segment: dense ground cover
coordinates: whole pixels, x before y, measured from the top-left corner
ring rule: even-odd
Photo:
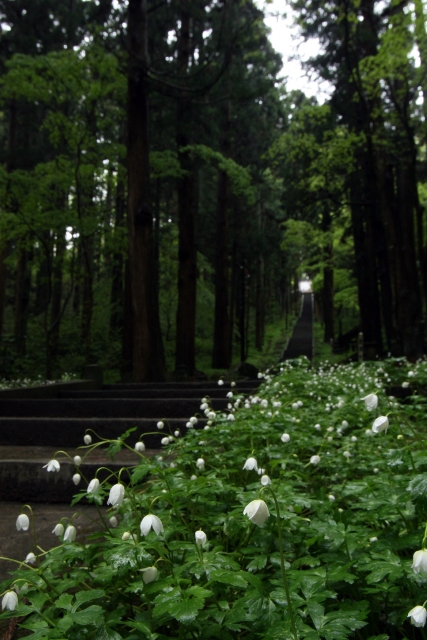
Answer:
[[[4,610],[0,618],[19,616],[32,638],[113,640],[218,638],[336,640],[351,638],[378,640],[424,637],[427,555],[419,552],[413,569],[413,553],[423,550],[427,512],[427,454],[425,431],[427,361],[412,364],[397,360],[310,369],[306,360],[282,363],[274,372],[267,373],[259,392],[248,400],[237,395],[228,381],[222,385],[230,400],[229,416],[211,413],[208,397],[202,403],[200,413],[207,412],[210,424],[201,431],[190,422],[184,438],[163,426],[165,452],[150,461],[139,443],[141,461],[128,478],[125,469],[120,474],[81,479],[82,489],[75,501],[85,496],[99,504],[113,503],[101,530],[88,541],[80,541],[71,522],[53,523],[61,544],[46,554],[36,546],[12,577],[0,586]],[[402,404],[385,393],[391,383],[414,389],[412,397]],[[104,443],[113,455],[122,445],[134,448],[136,438],[130,432],[122,440]],[[99,442],[95,434],[78,453],[82,457]],[[24,508],[17,524],[25,528],[30,511]]]

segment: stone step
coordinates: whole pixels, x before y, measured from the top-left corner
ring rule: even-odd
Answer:
[[[157,429],[157,419],[101,418],[90,418],[24,417],[1,417],[0,422],[0,444],[11,446],[38,446],[75,447],[82,445],[84,436],[87,430],[92,430],[101,438],[113,439],[117,438],[130,428],[138,427],[129,439],[137,441],[141,435],[147,448],[161,448],[161,438],[178,430],[185,436],[187,419],[181,419],[177,418],[164,420],[164,430]],[[196,427],[201,428],[206,424],[206,419],[200,419]]]
[[[199,389],[187,388],[179,389],[175,388],[160,388],[156,387],[151,389],[119,389],[115,388],[96,390],[81,390],[61,391],[58,395],[59,398],[100,398],[104,399],[117,398],[157,399],[159,398],[170,399],[177,398],[195,400],[200,403],[202,397],[224,399],[229,391],[222,388],[214,388],[210,389],[203,387]],[[234,396],[244,391],[237,391],[233,390]]]
[[[146,399],[122,398],[106,399],[102,401],[98,398],[90,398],[72,399],[65,398],[61,399],[29,399],[24,401],[20,399],[0,399],[0,417],[48,417],[81,418],[85,417],[110,418],[154,418],[161,420],[168,417],[179,418],[188,418],[195,414],[200,414],[200,399],[183,399],[179,398],[167,399]],[[227,398],[214,398],[211,405],[215,411],[225,410],[229,401]]]
[[[141,460],[141,456],[134,452],[127,450],[123,450],[114,456],[113,462],[102,449],[97,448],[86,457],[79,468],[79,472],[82,477],[80,484],[76,487],[71,478],[77,471],[73,462],[63,453],[57,454],[57,449],[53,447],[41,447],[31,446],[17,447],[0,446],[0,493],[2,501],[19,501],[24,503],[41,502],[54,502],[59,503],[70,502],[75,494],[82,489],[84,490],[99,468],[105,466],[114,472],[118,472],[121,468],[136,466]],[[54,456],[60,463],[60,472],[48,472],[44,467]],[[77,453],[83,458],[85,454],[83,449],[67,448],[64,450],[72,459]],[[149,458],[160,454],[159,450],[146,450],[143,455]],[[102,480],[107,471],[96,474],[98,478]]]

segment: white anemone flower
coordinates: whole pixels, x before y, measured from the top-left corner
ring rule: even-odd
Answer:
[[[157,423],[157,427],[160,431],[161,430],[164,428],[164,422],[162,421],[158,421]]]
[[[168,445],[169,443],[169,437],[165,437],[161,439],[161,444],[164,445]]]
[[[310,464],[317,465],[320,461],[321,459],[319,455],[312,455],[310,459]]]
[[[23,530],[23,531],[27,531],[29,527],[30,522],[28,516],[25,514],[20,514],[17,519],[16,522],[16,527],[18,531]]]
[[[249,457],[246,461],[243,467],[243,470],[249,470],[249,471],[253,470],[258,471],[258,468],[256,459],[253,457]]]
[[[64,527],[62,523],[58,523],[54,528],[52,532],[54,534],[59,537],[63,535],[64,533]]]
[[[424,606],[417,605],[409,612],[407,617],[411,617],[411,624],[417,627],[424,627],[427,619],[427,611]]]
[[[75,456],[74,457],[74,462],[75,466],[80,466],[82,462],[81,456],[77,455]]]
[[[134,450],[137,452],[141,453],[145,451],[145,446],[144,442],[140,441],[139,441],[135,443]]]
[[[205,460],[202,458],[198,458],[196,462],[196,466],[200,471],[204,471],[205,469]]]
[[[268,508],[266,504],[263,500],[258,499],[250,502],[244,509],[243,514],[247,516],[255,525],[260,526],[265,522],[270,515]]]
[[[88,434],[87,433],[84,437],[84,442],[86,445],[90,445],[92,442],[92,437]]]
[[[158,577],[158,571],[156,567],[152,566],[141,570],[143,573],[142,577],[144,584],[147,584],[156,581]]]
[[[197,545],[202,546],[207,543],[207,537],[205,533],[201,530],[195,532],[195,540]]]
[[[374,422],[372,426],[372,431],[375,433],[379,433],[383,431],[387,432],[388,427],[389,425],[389,421],[387,417],[385,416],[379,416]]]
[[[81,475],[77,473],[73,475],[72,479],[73,483],[77,486],[80,483],[81,479]]]
[[[260,480],[262,485],[265,486],[267,486],[271,484],[271,480],[269,476],[267,475],[262,475],[261,480]]]
[[[59,472],[60,468],[60,463],[56,460],[54,459],[50,461],[45,465],[44,464],[43,468],[47,468],[47,471],[50,472]]]
[[[112,528],[116,528],[118,525],[118,521],[116,517],[117,516],[113,516],[109,518],[109,523]]]
[[[100,482],[97,478],[93,478],[90,482],[87,488],[87,492],[88,494],[97,495],[99,491]]]
[[[284,443],[286,443],[290,441],[290,435],[286,433],[283,433],[281,437],[281,441]]]
[[[35,563],[37,559],[34,553],[33,552],[29,552],[31,553],[28,553],[25,559],[25,563],[28,564],[33,564]]]
[[[378,404],[378,397],[375,393],[371,393],[361,399],[365,402],[366,409],[367,407],[368,411],[371,411],[377,408]]]
[[[140,526],[141,535],[147,536],[151,529],[158,535],[164,531],[163,525],[160,519],[155,515],[149,514],[142,519]]]
[[[423,549],[415,552],[413,556],[413,562],[412,567],[415,573],[419,573],[421,571],[427,573],[427,549]]]
[[[76,538],[76,529],[73,525],[69,525],[65,531],[64,538],[64,542],[74,542]]]
[[[110,490],[109,497],[107,503],[113,506],[118,506],[122,505],[124,497],[125,490],[123,484],[115,484]]]
[[[18,598],[17,594],[13,591],[6,591],[2,599],[2,610],[6,609],[10,611],[12,611],[16,609],[18,602]]]

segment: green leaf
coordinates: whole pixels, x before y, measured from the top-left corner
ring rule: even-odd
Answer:
[[[75,612],[70,614],[73,620],[76,624],[83,625],[93,624],[97,625],[102,621],[104,612],[101,606],[97,605],[90,605],[89,607],[83,610]]]
[[[93,640],[122,640],[123,636],[121,635],[110,627],[106,625],[101,625],[97,630],[94,636],[93,635]]]
[[[323,622],[325,609],[320,603],[314,602],[310,602],[307,606],[307,610],[311,618],[316,629],[319,630],[321,627]]]
[[[55,601],[55,605],[59,608],[62,608],[67,610],[71,610],[71,603],[73,599],[73,596],[69,594],[65,593],[64,593]]]
[[[75,612],[82,604],[90,601],[96,599],[101,598],[105,596],[104,590],[100,589],[96,589],[92,590],[87,590],[78,592],[75,596],[76,600],[75,604],[73,607],[73,612]]]
[[[172,603],[168,611],[170,615],[180,622],[184,624],[189,624],[195,620],[197,616],[199,610],[203,608],[204,604],[204,600],[194,597],[195,598],[181,600],[181,601]]]
[[[214,570],[209,573],[209,579],[225,584],[228,584],[240,588],[247,588],[247,582],[242,576],[237,573],[231,571],[221,570]]]

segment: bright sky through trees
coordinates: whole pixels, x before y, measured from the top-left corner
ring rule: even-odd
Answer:
[[[268,3],[263,0],[257,0],[256,4],[265,11],[266,17],[265,22],[271,30],[270,40],[275,50],[283,55],[283,76],[286,80],[286,85],[288,90],[300,89],[310,96],[316,95],[320,102],[324,102],[328,95],[328,84],[317,80],[313,74],[303,68],[302,63],[318,52],[319,45],[315,38],[306,43],[300,35],[298,27],[295,23],[295,14],[285,0],[274,0]]]

